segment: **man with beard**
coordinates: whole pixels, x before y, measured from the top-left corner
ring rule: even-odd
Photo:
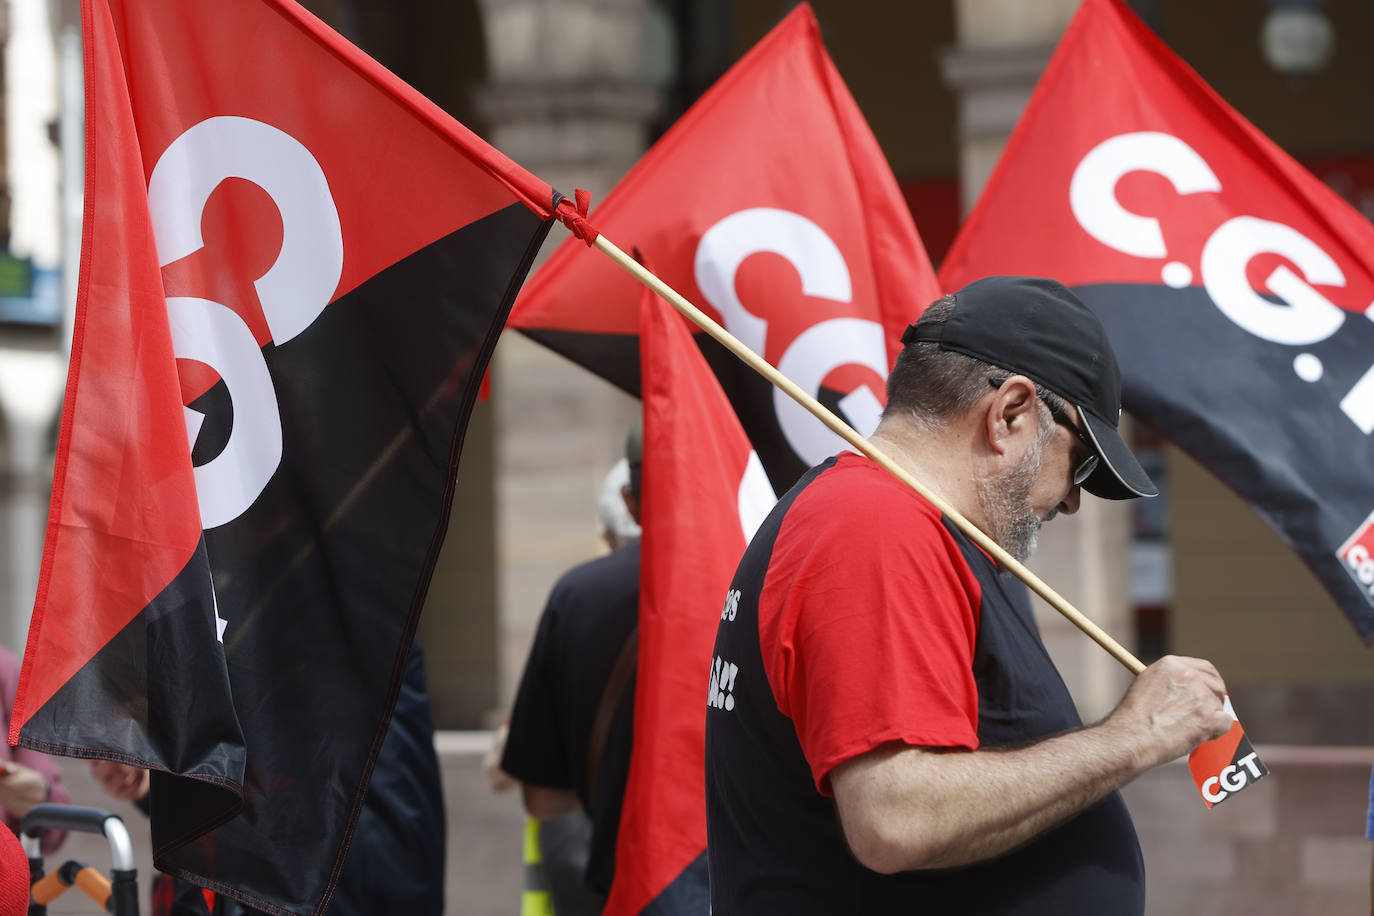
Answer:
[[[922,498],[865,457],[846,452],[815,467],[779,503],[746,550],[731,587],[734,612],[720,622],[712,667],[728,697],[708,707],[706,752],[709,871],[715,916],[750,914],[950,913],[1139,914],[1144,910],[1143,867],[1134,829],[1117,789],[1145,771],[1229,730],[1222,679],[1208,662],[1170,656],[1147,668],[1107,720],[1085,728],[1038,635],[1024,590]],[[1101,323],[1069,290],[1053,280],[994,276],[936,301],[903,336],[904,347],[888,380],[888,405],[872,442],[1021,560],[1030,556],[1041,523],[1079,507],[1080,487],[1102,498],[1123,499],[1158,493],[1117,432],[1121,377]]]

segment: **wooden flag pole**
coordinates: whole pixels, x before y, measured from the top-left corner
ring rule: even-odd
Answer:
[[[808,410],[839,436],[930,502],[962,532],[1014,574],[1032,590],[1095,641],[1135,675],[1146,668],[1141,661],[961,514],[817,400],[802,389],[704,313],[602,235],[597,235],[594,245],[757,372]]]

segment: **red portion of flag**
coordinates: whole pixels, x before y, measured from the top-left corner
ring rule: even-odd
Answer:
[[[115,30],[109,52],[121,55],[129,84],[137,137],[145,174],[151,177],[160,161],[169,172],[179,161],[172,148],[185,149],[214,190],[200,213],[183,208],[166,218],[168,229],[190,231],[203,215],[220,226],[223,249],[183,251],[163,241],[168,295],[204,295],[226,281],[221,267],[228,259],[262,290],[263,277],[282,254],[319,254],[306,239],[286,233],[299,247],[270,246],[256,257],[244,257],[288,227],[318,234],[306,221],[312,214],[287,187],[303,178],[305,153],[315,160],[328,183],[343,239],[367,238],[369,244],[344,246],[342,266],[311,265],[338,278],[327,302],[421,247],[518,199],[547,219],[553,207],[552,189],[488,145],[290,0],[255,0],[251,3],[205,4],[163,0],[127,4],[111,0]],[[254,207],[244,204],[215,213],[215,196],[245,193],[230,178],[256,183],[272,197]],[[260,346],[273,338],[254,301],[241,306]],[[257,148],[256,158],[235,147],[229,157],[216,157],[214,147],[227,141]],[[338,77],[322,84],[318,74],[333,69]],[[425,199],[426,207],[410,208],[397,203]]]
[[[189,562],[200,538],[201,528],[180,391],[136,133],[129,118],[130,98],[109,11],[101,4],[85,10],[86,105],[86,191],[79,298],[40,581],[9,736],[13,745],[28,717],[155,597]]]
[[[615,878],[605,913],[624,916],[639,913],[704,853],[706,846],[704,778],[704,717],[713,643],[732,575],[747,541],[775,501],[762,469],[714,376],[693,344],[685,321],[646,289],[641,312],[644,424],[639,650],[632,757],[618,837]],[[706,904],[703,868],[700,901]]]
[[[1201,793],[1208,780],[1219,775],[1223,769],[1235,763],[1237,751],[1245,734],[1240,722],[1236,721],[1227,733],[1200,746],[1189,754],[1189,767],[1195,783]],[[1210,808],[1214,803],[1204,795],[1204,801]]]
[[[832,391],[841,411],[863,433],[871,432],[885,396],[882,384],[905,327],[939,292],[906,204],[876,141],[824,49],[814,14],[803,2],[708,91],[597,206],[592,215],[596,227],[623,248],[641,250],[666,282],[813,394]],[[569,239],[528,282],[512,313],[511,323],[613,382],[634,392],[639,382],[629,349],[612,350],[614,339],[635,335],[639,287],[607,259],[583,257],[582,244]],[[765,385],[745,399],[739,382],[718,368],[722,383],[775,480],[779,479],[761,430],[771,425],[771,436],[797,455],[795,473],[842,448],[840,440],[790,402],[774,401]]]

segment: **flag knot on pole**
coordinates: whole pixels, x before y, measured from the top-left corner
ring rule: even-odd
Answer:
[[[591,193],[583,189],[575,189],[575,207],[565,198],[560,199],[555,210],[557,216],[572,233],[589,247],[593,245],[600,234],[587,220],[591,199]]]

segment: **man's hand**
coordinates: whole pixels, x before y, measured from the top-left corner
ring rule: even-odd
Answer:
[[[831,786],[849,846],[863,865],[882,874],[911,869],[958,867],[1002,855],[1079,812],[1152,767],[1165,763],[1228,731],[1233,721],[1223,708],[1225,686],[1212,664],[1195,658],[1164,657],[1142,672],[1112,715],[1100,724],[1016,748],[984,748],[977,751],[885,745],[840,764],[830,774]]]
[[[149,772],[145,769],[113,761],[96,759],[90,761],[91,775],[110,796],[123,801],[134,802],[146,796],[149,790]]]
[[[0,807],[13,817],[21,818],[37,805],[47,801],[49,792],[48,784],[42,775],[32,768],[13,762],[6,762],[0,775]]]
[[[508,723],[503,723],[493,734],[492,744],[483,760],[483,771],[490,789],[494,793],[502,793],[518,787],[520,783],[500,768],[500,763],[503,756],[509,729]]]
[[[1137,747],[1143,770],[1159,765],[1188,753],[1202,743],[1225,734],[1234,722],[1224,709],[1225,685],[1211,662],[1196,658],[1165,656],[1148,667],[1136,679],[1117,708],[1101,726],[1119,733],[1122,741]]]

